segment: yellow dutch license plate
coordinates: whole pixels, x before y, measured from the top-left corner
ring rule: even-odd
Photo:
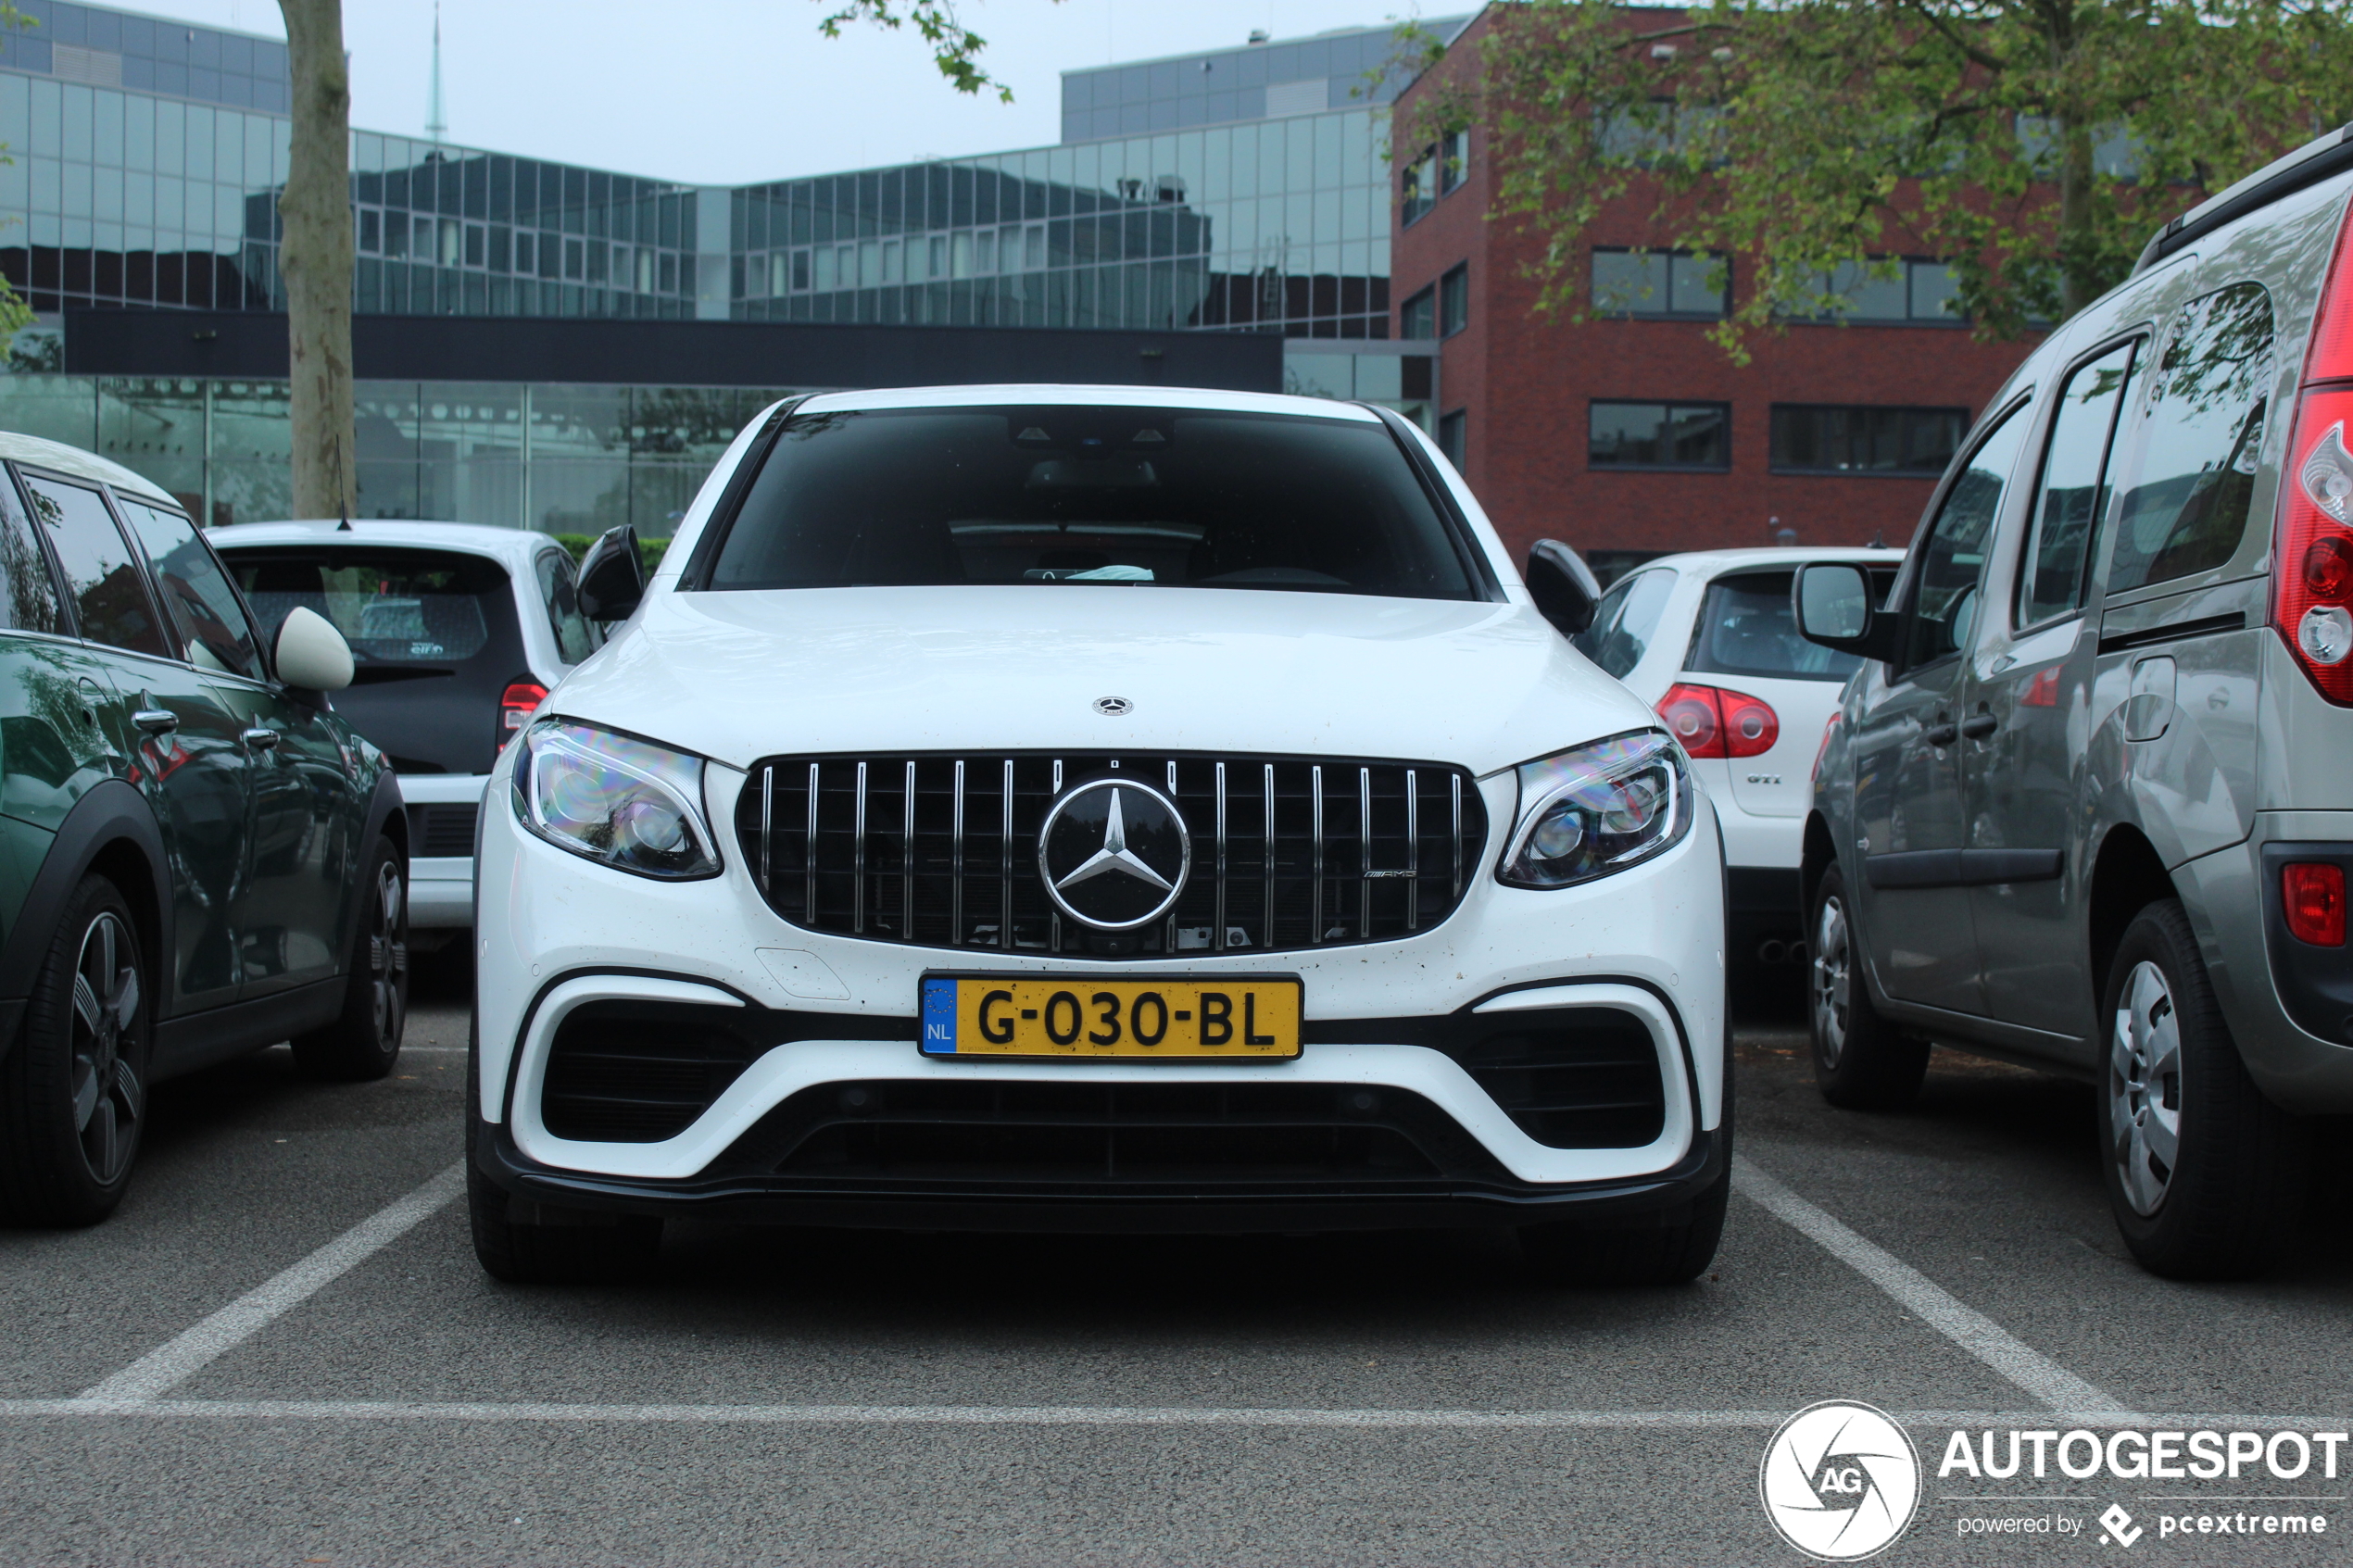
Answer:
[[[921,1048],[925,1055],[972,1058],[1209,1060],[1289,1060],[1301,1054],[1302,986],[1296,977],[1242,977],[1207,981],[1001,974],[984,976],[925,976],[921,983]]]

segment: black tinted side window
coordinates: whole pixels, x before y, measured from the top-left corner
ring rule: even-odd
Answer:
[[[2216,291],[2186,306],[2156,368],[2138,470],[2121,504],[2107,587],[2111,594],[2221,567],[2235,554],[2246,530],[2273,370],[2273,317],[2268,293],[2250,282]]]
[[[75,607],[82,638],[137,652],[164,656],[169,652],[162,628],[130,547],[98,493],[80,485],[44,478],[27,478],[26,486],[35,514],[47,528]]]
[[[598,628],[587,620],[578,605],[574,570],[569,558],[547,552],[537,558],[536,574],[541,596],[546,606],[562,660],[569,665],[584,661],[598,646]]]
[[[67,631],[61,605],[47,560],[10,486],[0,478],[0,614],[8,629],[64,634]]]
[[[1980,582],[1994,525],[1998,519],[2007,483],[2015,464],[2028,421],[2015,408],[1972,452],[1946,493],[1931,527],[1920,544],[1905,665],[1908,668],[1953,654],[1968,643],[1978,608]]]
[[[2137,340],[2115,347],[2073,370],[2061,389],[2030,522],[2031,529],[2018,586],[2015,623],[2023,628],[2081,608],[2087,587],[2090,544],[2110,492],[2108,457],[2119,408],[2130,406],[2140,350]]]
[[[172,616],[190,661],[198,667],[258,679],[262,672],[254,633],[236,593],[215,558],[185,517],[117,495],[119,508],[145,550],[168,611]]]

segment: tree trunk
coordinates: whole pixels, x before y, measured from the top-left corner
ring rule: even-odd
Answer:
[[[2063,119],[2057,124],[2060,144],[2058,229],[2058,254],[2061,270],[2061,303],[2065,318],[2070,318],[2103,292],[2097,273],[2094,228],[2094,145],[2090,128]]]
[[[279,268],[285,283],[289,320],[292,447],[292,515],[296,518],[348,518],[356,506],[355,418],[351,324],[355,248],[348,174],[349,87],[339,0],[280,0],[288,37],[293,89],[289,174],[279,203],[283,224]]]

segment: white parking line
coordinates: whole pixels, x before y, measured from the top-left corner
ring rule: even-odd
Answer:
[[[1734,1188],[1864,1275],[1903,1306],[2051,1410],[2074,1415],[2135,1419],[2121,1403],[2033,1349],[1915,1270],[1787,1188],[1743,1156],[1734,1156]]]
[[[84,1397],[68,1399],[0,1399],[0,1419],[84,1418],[665,1424],[1038,1426],[1162,1426],[1469,1430],[1547,1428],[1660,1430],[1770,1429],[1789,1419],[1789,1411],[1516,1411],[1196,1407],[646,1404],[500,1401],[100,1399]],[[2189,1430],[2309,1430],[2318,1424],[2343,1424],[2347,1417],[2203,1413],[2069,1413],[2069,1419],[2086,1428],[2151,1425]],[[1912,1427],[2031,1427],[2048,1424],[2052,1411],[1916,1410],[1892,1412],[1900,1423]]]
[[[464,1162],[460,1160],[251,1291],[79,1396],[82,1401],[117,1402],[152,1399],[169,1391],[452,1201],[463,1188]]]

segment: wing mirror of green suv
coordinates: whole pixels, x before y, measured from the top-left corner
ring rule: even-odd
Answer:
[[[327,693],[350,686],[355,671],[353,654],[346,639],[330,621],[308,608],[298,606],[288,612],[279,629],[274,652],[274,662],[278,677],[285,685],[299,692]]]
[[[1869,576],[1861,566],[1844,562],[1814,562],[1799,568],[1793,585],[1793,612],[1800,633],[1811,642],[1841,651],[1883,661],[1893,660],[1898,653],[1902,621],[1874,607]]]

